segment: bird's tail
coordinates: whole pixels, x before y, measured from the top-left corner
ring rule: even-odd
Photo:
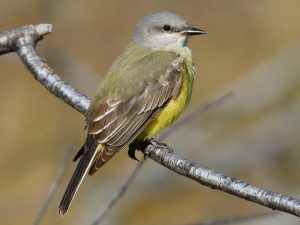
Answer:
[[[75,170],[69,183],[62,199],[60,203],[59,210],[59,214],[64,215],[67,211],[79,187],[83,179],[94,161],[99,151],[99,148],[101,148],[104,146],[94,143],[91,146],[86,149],[84,149],[82,156]]]

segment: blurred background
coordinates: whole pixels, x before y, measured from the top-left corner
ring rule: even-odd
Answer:
[[[219,1],[215,0],[205,1],[196,0],[134,1],[108,0],[90,1],[42,0],[12,1],[2,0],[0,10],[0,32],[28,24],[51,23],[54,27],[53,33],[38,43],[38,50],[54,70],[70,83],[90,97],[113,61],[129,42],[134,26],[141,17],[152,12],[167,10],[181,14],[192,25],[206,30],[208,35],[191,38],[189,45],[193,51],[197,72],[191,105],[184,116],[232,90],[234,95],[230,100],[207,111],[192,122],[185,124],[165,141],[180,154],[207,167],[274,191],[300,197],[300,139],[300,45],[299,12],[300,2],[296,0],[276,1],[270,0],[252,1],[240,0]],[[14,53],[0,56],[0,101],[2,106],[0,112],[1,133],[0,138],[0,212],[1,224],[31,224],[42,204],[70,145],[74,145],[73,155],[85,140],[84,117],[52,95],[34,79]],[[227,217],[248,215],[269,211],[266,208],[209,188],[169,171],[149,159],[126,194],[104,220],[102,224],[130,224],[134,225],[167,224],[178,225]],[[71,162],[55,197],[41,224],[89,224],[104,207],[138,162],[129,159],[125,149],[92,177],[85,179],[67,215],[63,218],[57,214],[59,202],[76,164]],[[300,224],[299,219],[283,213],[276,216],[239,224]]]

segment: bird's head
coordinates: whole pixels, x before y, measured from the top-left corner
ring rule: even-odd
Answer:
[[[168,12],[160,12],[158,13],[154,13],[146,16],[139,21],[135,29],[133,37],[133,41],[137,44],[143,47],[147,47],[155,49],[174,49],[186,46],[187,42],[188,36],[205,34],[205,31],[196,28],[190,27],[184,19],[180,16],[176,14]]]

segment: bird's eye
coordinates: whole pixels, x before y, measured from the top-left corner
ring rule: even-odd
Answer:
[[[171,26],[167,25],[164,25],[163,28],[164,31],[168,31],[167,32],[171,30]]]

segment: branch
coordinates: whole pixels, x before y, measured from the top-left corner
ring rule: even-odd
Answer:
[[[192,161],[186,159],[174,153],[172,148],[164,144],[159,143],[152,139],[149,144],[145,147],[144,152],[148,157],[160,164],[175,172],[198,182],[213,189],[217,189],[244,199],[250,201],[254,202],[272,209],[286,212],[300,217],[300,200],[295,198],[254,186],[243,181],[225,175],[204,167]]]
[[[0,55],[6,53],[15,51],[19,56],[27,68],[32,74],[36,80],[37,80],[44,86],[53,94],[65,102],[78,111],[83,114],[87,111],[90,101],[85,95],[75,89],[70,85],[63,80],[61,78],[59,75],[55,74],[53,70],[47,65],[45,60],[40,57],[35,50],[35,46],[38,41],[42,39],[44,35],[49,34],[52,30],[52,25],[48,24],[41,24],[36,26],[30,25],[9,31],[5,31],[0,34]]]
[[[189,122],[200,116],[200,115],[213,107],[214,107],[223,103],[230,99],[232,97],[233,93],[232,90],[224,95],[206,104],[193,112],[187,116],[180,120],[169,128],[164,131],[160,134],[158,139],[160,140],[164,140],[165,139],[172,133],[184,124]]]
[[[51,185],[47,195],[36,217],[34,220],[33,225],[38,225],[43,217],[53,198],[59,186],[66,171],[68,164],[71,162],[73,149],[73,145],[68,146],[68,150],[64,159],[60,167],[54,180]]]
[[[300,200],[295,198],[274,192],[248,184],[244,182],[203,167],[196,163],[185,159],[179,155],[175,154],[171,148],[152,140],[145,146],[144,152],[147,156],[158,163],[179,174],[185,176],[214,189],[217,189],[270,208],[286,212],[300,217]],[[83,114],[87,111],[90,101],[87,97],[62,80],[58,75],[53,72],[43,59],[39,57],[34,48],[37,42],[46,34],[51,32],[51,25],[43,24],[36,26],[27,26],[17,29],[0,33],[0,54],[16,51],[25,65],[39,82],[49,90],[50,92],[64,101],[72,107]]]
[[[237,224],[248,222],[252,222],[255,220],[257,220],[269,217],[274,216],[277,214],[273,212],[265,212],[267,213],[263,213],[250,215],[235,217],[229,217],[216,220],[211,220],[203,222],[196,223],[190,224],[188,225],[222,225]]]
[[[99,214],[97,214],[96,218],[92,221],[91,225],[96,225],[101,223],[110,210],[126,192],[128,188],[135,178],[141,169],[145,162],[144,160],[137,164],[137,165],[128,177],[126,178],[124,182],[121,186],[117,191],[113,197],[105,207]]]

